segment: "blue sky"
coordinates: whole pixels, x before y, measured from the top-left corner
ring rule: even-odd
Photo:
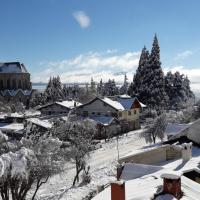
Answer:
[[[0,0],[1,5],[0,20],[1,27],[0,36],[0,57],[1,61],[11,61],[18,60],[24,63],[32,74],[32,81],[46,81],[50,75],[55,75],[59,74],[64,82],[87,82],[92,75],[97,81],[101,77],[106,80],[108,77],[115,78],[118,82],[123,79],[122,73],[128,73],[130,79],[136,68],[141,49],[145,44],[150,50],[154,34],[157,33],[159,39],[161,50],[161,60],[164,71],[171,70],[173,71],[178,69],[189,76],[192,82],[198,82],[200,75],[199,61],[200,53],[200,17],[199,13],[200,5],[200,0],[166,0],[168,1],[155,0],[92,0]]]

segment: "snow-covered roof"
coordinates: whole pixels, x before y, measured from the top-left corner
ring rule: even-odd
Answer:
[[[122,179],[128,181],[126,180],[130,180],[141,177],[145,175],[153,173],[162,169],[164,168],[160,166],[148,165],[143,164],[129,163],[125,163],[124,166],[122,173],[120,177]]]
[[[47,129],[51,129],[52,128],[52,124],[46,120],[41,120],[38,118],[28,118],[27,121],[37,125],[43,127]]]
[[[40,116],[41,114],[41,112],[36,110],[26,110],[25,112],[25,116],[28,117]]]
[[[73,100],[68,100],[64,101],[58,101],[53,103],[49,103],[42,106],[37,109],[39,110],[46,107],[51,106],[55,104],[65,107],[69,109],[74,109],[72,108],[78,107],[82,105],[81,103]]]
[[[0,63],[0,73],[28,73],[26,68],[23,63],[17,62],[3,62],[5,63]]]
[[[101,99],[103,101],[117,110],[124,110],[124,108],[120,102],[112,100],[109,98],[105,97]]]
[[[105,126],[110,125],[113,121],[114,119],[115,121],[115,118],[110,116],[92,116],[88,118],[91,119],[98,123],[99,123]]]
[[[177,140],[184,136],[184,137],[188,137],[187,138],[195,143],[200,144],[200,132],[199,134],[200,126],[200,119],[197,120],[189,124],[188,125],[188,126],[179,131],[176,135],[172,136],[169,140],[169,142],[172,141]]]
[[[20,131],[24,129],[24,127],[23,123],[0,123],[0,130],[3,131]]]
[[[24,118],[24,114],[22,113],[14,112],[15,113],[10,113],[6,116],[8,117],[17,118]]]
[[[131,98],[129,95],[125,94],[121,95],[119,95],[119,98]]]
[[[184,194],[181,200],[195,200],[199,199],[200,193],[200,184],[194,181],[193,181],[186,177],[180,174],[197,169],[198,171],[199,169],[200,153],[200,149],[196,147],[193,147],[193,155],[192,159],[187,162],[183,164],[181,159],[176,160],[166,161],[162,163],[156,163],[163,168],[150,172],[148,174],[142,173],[142,166],[138,165],[135,169],[135,174],[141,174],[141,176],[139,177],[125,182],[125,186],[126,200],[146,200],[151,199],[156,192],[159,186],[163,186],[163,181],[161,177],[165,176],[171,178],[175,178],[171,176],[181,177],[181,188]],[[91,200],[111,200],[111,187],[109,186]],[[169,195],[161,196],[156,199],[162,200],[166,200],[170,196],[170,200],[177,199]]]
[[[140,104],[142,108],[148,107],[146,105],[139,101]]]
[[[56,104],[58,104],[64,107],[66,107],[70,109],[72,109],[81,105],[83,105],[81,103],[73,100],[68,100],[70,101],[66,101],[56,102]]]
[[[131,109],[131,108],[133,104],[136,99],[137,98],[117,98],[117,101],[122,105],[125,110]]]
[[[20,92],[25,96],[30,96],[32,92],[31,90],[26,90],[18,89],[16,90],[5,90],[1,91],[2,96],[15,96]]]
[[[169,136],[175,135],[181,131],[182,130],[189,126],[188,124],[184,124],[172,123],[168,123],[166,129],[165,130],[165,134]]]

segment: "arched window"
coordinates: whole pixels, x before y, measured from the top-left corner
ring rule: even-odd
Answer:
[[[21,89],[22,88],[22,84],[20,79],[18,82],[18,89]]]
[[[14,78],[12,81],[12,88],[14,89],[18,88],[16,86],[16,80]]]
[[[28,90],[29,88],[28,87],[28,83],[26,79],[24,82],[25,89]]]
[[[0,80],[0,90],[3,90],[4,89],[3,80]]]
[[[11,79],[7,79],[7,89],[11,89],[10,80]]]

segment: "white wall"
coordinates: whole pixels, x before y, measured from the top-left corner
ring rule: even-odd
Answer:
[[[84,111],[88,111],[88,114],[89,116],[94,115],[109,115],[110,117],[111,113],[116,113],[117,115],[117,111],[115,109],[101,101],[102,100],[97,99],[97,100],[91,103],[92,104],[85,105],[82,107],[77,109],[78,113],[82,114],[83,116]],[[91,114],[94,113],[96,114]]]
[[[66,113],[66,115],[69,111],[69,109],[65,107],[61,106],[57,104],[53,104],[51,105],[50,105],[46,107],[40,109],[41,113],[41,114],[45,115],[49,115],[50,111],[51,113],[52,114],[62,114]]]

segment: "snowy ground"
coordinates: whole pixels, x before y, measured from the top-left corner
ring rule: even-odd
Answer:
[[[89,161],[89,165],[91,166],[91,171],[92,179],[90,184],[82,186],[71,187],[72,185],[73,179],[75,172],[74,167],[70,162],[67,166],[68,169],[63,173],[53,177],[39,190],[38,195],[38,200],[80,200],[89,194],[89,192],[96,190],[97,185],[106,185],[110,180],[114,180],[116,172],[115,168],[117,161],[117,141],[115,137],[113,139],[106,143],[102,141],[102,148],[98,149],[91,153],[91,157]],[[119,151],[121,157],[137,149],[139,149],[145,146],[145,140],[139,137],[139,133],[143,130],[132,131],[125,135],[121,136],[119,140]]]

